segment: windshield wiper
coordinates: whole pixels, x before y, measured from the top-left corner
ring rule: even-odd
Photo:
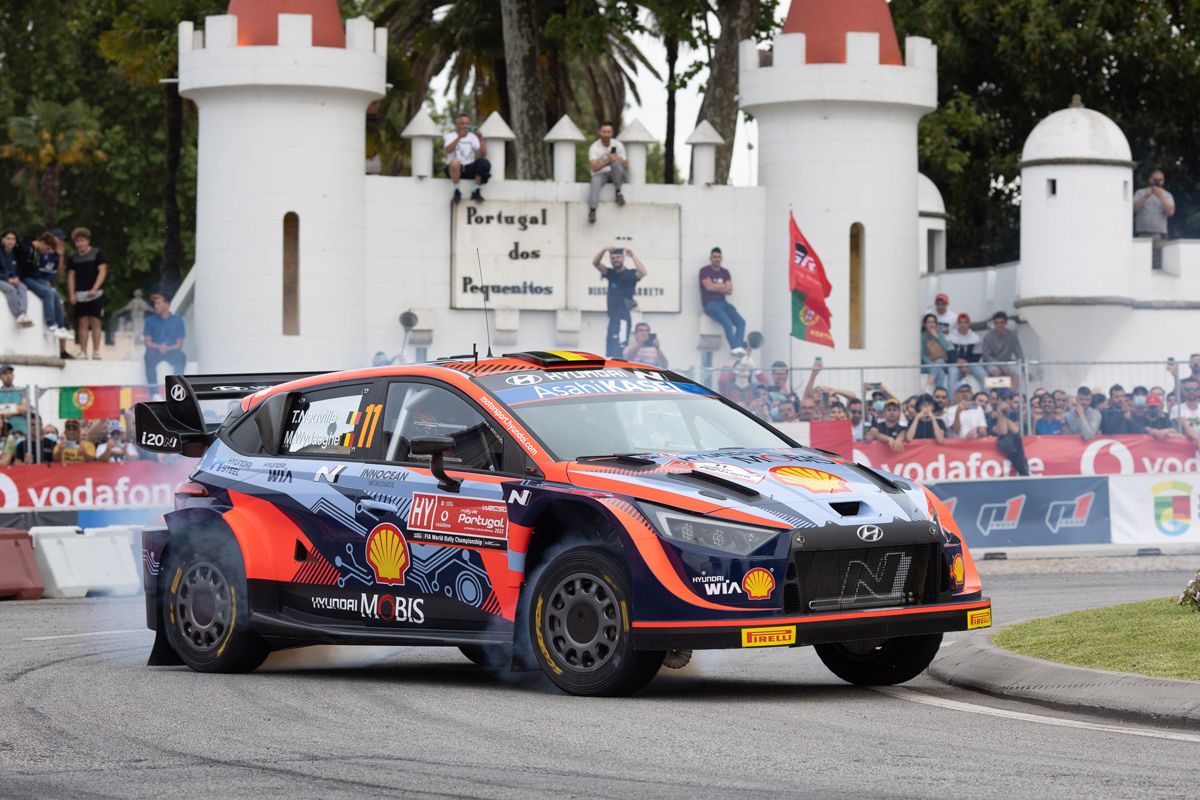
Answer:
[[[614,453],[612,454],[577,456],[574,460],[578,462],[589,461],[615,460],[627,464],[638,466],[656,466],[657,462],[636,453]]]

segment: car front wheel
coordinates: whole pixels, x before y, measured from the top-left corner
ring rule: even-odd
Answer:
[[[814,645],[816,652],[824,664],[838,677],[850,683],[865,686],[898,684],[913,679],[927,668],[937,654],[942,640],[942,633],[917,636]]]
[[[625,569],[611,553],[600,548],[584,546],[568,549],[551,560],[535,581],[530,595],[527,617],[534,658],[550,680],[567,694],[593,696],[624,696],[640,690],[656,675],[666,654],[661,651],[639,651],[633,649],[629,614],[631,591]]]

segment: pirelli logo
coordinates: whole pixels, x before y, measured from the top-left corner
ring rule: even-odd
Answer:
[[[792,645],[796,643],[796,626],[783,626],[748,628],[742,628],[741,633],[742,647],[758,647]]]
[[[991,608],[987,608],[979,610],[967,612],[967,630],[987,627],[991,627]]]

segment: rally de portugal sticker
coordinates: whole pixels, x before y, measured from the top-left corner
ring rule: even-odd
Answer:
[[[409,539],[416,542],[488,549],[505,549],[507,541],[507,507],[503,501],[415,493],[406,523]]]

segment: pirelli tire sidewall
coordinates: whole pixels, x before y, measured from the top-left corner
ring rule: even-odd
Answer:
[[[561,552],[550,560],[535,579],[529,596],[526,616],[528,633],[535,661],[550,680],[564,692],[575,695],[598,696],[622,696],[637,692],[653,679],[663,662],[665,651],[634,650],[631,620],[631,585],[626,569],[614,553],[600,546],[577,546]],[[600,600],[592,604],[613,610],[612,616],[598,619],[599,625],[612,627],[617,635],[605,649],[600,665],[586,668],[570,663],[572,659],[563,655],[564,647],[547,619],[555,613],[552,604],[565,582],[581,578],[595,582],[594,593]],[[563,609],[558,607],[560,620]]]
[[[200,672],[233,673],[254,671],[266,658],[271,649],[251,628],[244,563],[238,546],[231,537],[206,533],[169,547],[160,579],[159,593],[164,631],[172,648],[189,667]],[[190,628],[185,622],[190,612],[188,606],[196,603],[195,586],[202,581],[210,587],[215,583],[225,590],[207,599],[202,614],[210,620],[211,636],[205,637],[208,641],[198,646],[188,635]],[[222,623],[214,626],[211,619],[223,614]]]

